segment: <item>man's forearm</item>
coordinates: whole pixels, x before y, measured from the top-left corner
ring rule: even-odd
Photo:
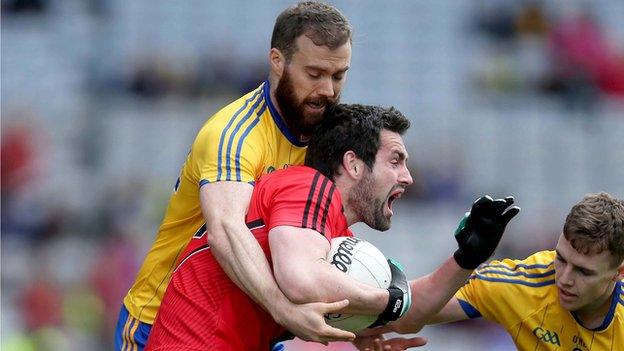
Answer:
[[[280,303],[288,302],[275,281],[263,251],[255,238],[246,226],[240,226],[233,223],[229,224],[225,222],[218,228],[214,228],[210,236],[211,249],[215,257],[228,276],[249,296],[271,314],[275,310],[274,306]]]
[[[349,299],[349,306],[342,313],[377,315],[386,309],[389,299],[389,293],[387,289],[383,289],[359,282],[330,264],[326,258],[331,245],[325,237],[312,229],[289,226],[278,226],[270,230],[268,239],[270,248],[275,278],[279,287],[289,300],[296,303],[329,302],[345,299]]]
[[[273,315],[277,322],[282,317],[274,312],[285,313],[284,305],[291,304],[278,287],[268,264],[267,259],[258,242],[245,223],[245,216],[253,189],[251,185],[232,182],[216,182],[218,183],[204,185],[200,190],[200,198],[202,210],[206,223],[207,236],[213,255],[231,280],[252,299]]]
[[[427,320],[440,311],[453,296],[457,290],[462,287],[472,271],[460,268],[452,256],[433,272],[423,277],[410,282],[412,293],[412,307],[402,319],[410,320],[410,324],[417,325],[421,325],[426,324]]]
[[[388,300],[388,292],[386,289],[376,288],[366,284],[359,282],[339,271],[325,261],[320,260],[303,272],[293,273],[299,277],[293,278],[292,273],[287,279],[296,284],[291,283],[289,288],[284,291],[292,301],[299,303],[305,303],[321,301],[326,302],[331,302],[336,300],[347,299],[350,301],[349,306],[342,312],[353,314],[365,314],[376,315],[382,312],[386,307]],[[287,294],[292,293],[293,297]]]

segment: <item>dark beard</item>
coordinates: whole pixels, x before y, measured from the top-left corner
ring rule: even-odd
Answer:
[[[306,100],[299,102],[295,93],[295,89],[287,69],[285,69],[283,74],[279,81],[275,91],[275,97],[283,118],[289,130],[297,137],[304,136],[310,136],[316,126],[320,124],[324,118],[324,113],[316,114],[305,114],[305,106]],[[331,100],[327,98],[320,98],[325,105],[324,111],[327,111],[338,103],[338,98]]]
[[[371,173],[369,171],[356,186],[354,186],[351,190],[348,197],[348,202],[355,212],[360,218],[360,220],[372,228],[381,231],[385,231],[389,229],[391,225],[391,219],[385,217],[384,214],[385,201],[382,201],[373,197],[373,192],[374,180]]]

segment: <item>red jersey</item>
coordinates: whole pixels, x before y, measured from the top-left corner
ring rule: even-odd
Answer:
[[[233,283],[219,265],[211,253],[204,226],[200,228],[185,250],[166,291],[145,350],[269,350],[271,343],[287,331],[274,321],[271,316]],[[333,182],[314,169],[303,166],[295,166],[263,176],[255,186],[246,218],[246,223],[259,243],[272,268],[268,239],[269,230],[277,226],[290,226],[313,229],[329,239],[340,236],[352,236],[343,213],[341,195]]]

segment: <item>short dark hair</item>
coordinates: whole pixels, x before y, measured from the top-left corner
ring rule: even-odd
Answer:
[[[271,42],[271,47],[279,49],[285,56],[286,61],[290,61],[291,57],[297,49],[296,44],[296,39],[304,34],[314,42],[317,46],[326,46],[333,50],[351,40],[352,32],[352,27],[346,18],[333,6],[319,2],[313,1],[305,1],[289,7],[280,14],[277,18],[274,27]]]
[[[356,104],[339,104],[327,111],[325,119],[315,130],[311,138],[306,155],[305,164],[316,169],[332,180],[339,172],[344,154],[350,150],[372,170],[380,144],[380,134],[382,129],[388,130],[403,135],[410,125],[410,121],[399,111],[393,107],[387,108]]]
[[[604,192],[596,194],[591,194],[584,197],[580,202],[573,206],[566,219],[563,230],[564,235],[574,249],[580,253],[585,254],[597,254],[607,250],[612,254],[615,266],[621,264],[624,260],[624,202]]]

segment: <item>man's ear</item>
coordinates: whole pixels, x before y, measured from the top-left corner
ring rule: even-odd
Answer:
[[[357,180],[361,179],[364,173],[364,169],[365,165],[363,161],[357,157],[353,151],[349,150],[343,156],[342,164],[344,171],[344,173],[353,179]]]
[[[275,48],[271,48],[269,55],[269,60],[271,71],[278,79],[282,77],[285,68],[286,62],[285,57],[279,49]]]
[[[614,281],[623,280],[624,280],[624,261],[617,269],[617,273],[613,278]]]

